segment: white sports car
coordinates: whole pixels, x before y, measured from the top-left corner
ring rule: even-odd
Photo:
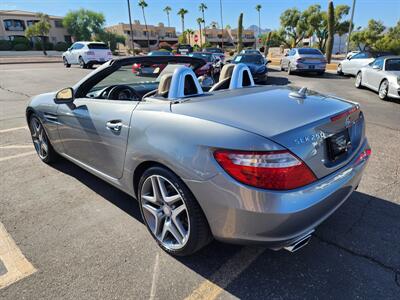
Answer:
[[[356,88],[360,88],[364,86],[378,92],[379,98],[383,100],[387,100],[389,98],[395,98],[400,99],[400,56],[384,56],[376,59],[372,62],[366,66],[361,68],[357,73],[355,83]]]

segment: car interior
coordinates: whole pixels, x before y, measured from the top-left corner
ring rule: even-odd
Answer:
[[[204,76],[197,78],[192,68],[187,64],[156,64],[152,63],[142,64],[135,63],[135,64],[124,65],[107,75],[87,89],[86,97],[89,98],[111,100],[136,101],[140,101],[145,98],[152,97],[163,99],[175,99],[202,95],[206,92],[210,93],[222,90],[241,88],[255,85],[249,68],[243,64],[225,64],[220,73],[218,82],[211,81],[212,85],[203,85],[204,80]]]

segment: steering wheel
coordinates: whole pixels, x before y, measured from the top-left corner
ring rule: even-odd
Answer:
[[[134,89],[127,85],[117,85],[113,87],[112,87],[107,96],[107,99],[112,100],[123,100],[138,101],[142,98],[141,97]]]

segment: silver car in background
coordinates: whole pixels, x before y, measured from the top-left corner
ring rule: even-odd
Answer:
[[[316,73],[320,75],[324,74],[326,67],[326,61],[325,57],[320,50],[313,48],[293,48],[281,59],[280,66],[281,71],[287,70],[288,74],[297,73],[308,73],[312,72]]]
[[[377,58],[383,56],[390,55],[390,53],[383,52],[379,52],[363,51],[347,57],[347,58],[341,61],[338,65],[337,70],[337,74],[342,75],[351,75],[355,76],[361,68],[371,63],[372,62]]]
[[[203,59],[185,56],[137,56],[110,61],[92,72],[72,87],[32,97],[25,112],[34,145],[40,159],[46,163],[53,163],[60,155],[137,199],[145,225],[159,246],[172,255],[189,255],[203,247],[214,238],[231,243],[262,243],[271,248],[295,251],[307,244],[315,228],[341,206],[358,186],[371,152],[365,133],[364,115],[357,103],[293,87],[255,85],[250,71],[245,64],[228,64],[223,67],[218,82],[209,89],[201,86],[194,72],[206,63]]]
[[[400,99],[400,56],[384,56],[376,59],[372,62],[366,66],[360,69],[357,73],[355,81],[355,85],[357,88],[366,87],[378,92],[379,99],[386,100],[389,98],[393,98]]]

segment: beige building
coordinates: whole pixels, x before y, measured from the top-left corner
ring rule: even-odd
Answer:
[[[149,36],[150,49],[156,49],[160,42],[166,42],[172,45],[178,42],[178,36],[177,38],[175,27],[168,27],[161,23],[157,25],[147,25],[147,31],[145,25],[141,24],[136,19],[132,25],[133,29],[133,37],[135,45],[135,48],[147,48],[148,38]],[[130,49],[132,44],[131,40],[131,36],[130,25],[125,23],[119,23],[119,24],[106,27],[105,29],[110,32],[125,36],[126,40],[125,45],[118,45],[118,50],[122,51],[127,49]]]
[[[39,20],[34,12],[30,12],[17,10],[0,10],[0,40],[12,40],[16,37],[25,36],[25,29],[33,24]],[[66,29],[62,25],[62,17],[50,16],[51,29],[47,38],[47,41],[53,43],[64,42],[71,43],[71,37],[68,33]]]
[[[190,43],[192,46],[196,44],[200,46],[201,41],[203,45],[207,41],[213,46],[217,46],[221,47],[222,43],[222,30],[217,28],[207,28],[205,33],[203,28],[200,42],[200,31],[196,30],[193,35],[191,35],[190,39]],[[238,38],[237,29],[232,29],[228,28],[223,30],[223,37],[224,48],[232,48],[237,46]],[[256,42],[256,38],[253,31],[244,29],[242,35],[243,47],[253,47]],[[197,41],[194,40],[197,39]]]

